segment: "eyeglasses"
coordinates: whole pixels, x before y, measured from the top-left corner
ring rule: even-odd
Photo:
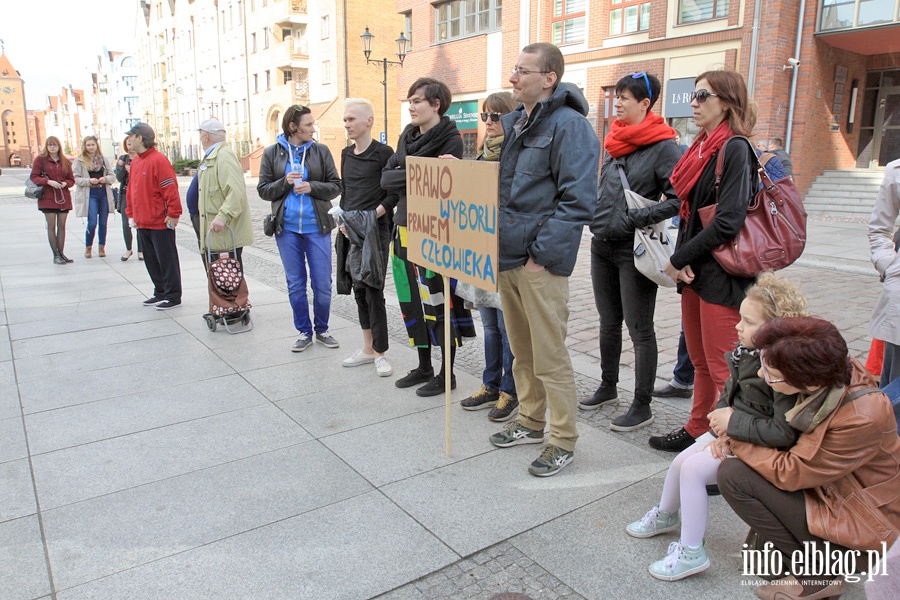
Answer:
[[[638,79],[643,78],[646,84],[648,92],[648,96],[652,103],[653,98],[652,95],[652,91],[650,83],[646,73],[642,72],[636,72],[631,74],[633,79]]]
[[[705,89],[700,89],[691,93],[690,97],[690,101],[696,100],[700,104],[705,103],[709,97],[718,97],[719,95],[711,92]]]
[[[480,115],[482,121],[486,123],[490,120],[495,123],[499,122],[502,114],[498,112],[481,112]]]
[[[523,69],[517,66],[511,69],[511,75],[516,75],[520,77],[523,77],[533,73],[546,74],[550,73],[550,71],[538,71]]]
[[[777,379],[771,379],[769,374],[766,368],[765,363],[763,359],[763,352],[760,355],[760,360],[761,370],[763,374],[764,379],[767,384],[771,385],[785,382],[785,378]]]

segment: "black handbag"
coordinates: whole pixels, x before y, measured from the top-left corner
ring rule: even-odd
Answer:
[[[43,195],[44,187],[38,185],[32,181],[30,175],[25,184],[25,196],[32,199],[41,200]],[[46,178],[44,162],[43,158],[41,158],[41,177]]]
[[[266,236],[271,237],[275,235],[276,229],[276,218],[274,214],[270,213],[264,217],[263,224],[263,231]]]

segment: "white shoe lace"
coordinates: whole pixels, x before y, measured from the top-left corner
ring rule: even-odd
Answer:
[[[668,569],[673,569],[677,563],[683,550],[683,546],[680,541],[670,543],[666,557],[664,560],[664,566]]]
[[[391,367],[389,361],[384,357],[379,357],[375,359],[375,363],[376,369],[390,369]]]
[[[308,334],[301,332],[298,337],[299,340],[309,340],[310,338]]]
[[[641,520],[640,524],[642,528],[646,528],[655,523],[658,518],[659,510],[659,506],[655,506],[649,511],[645,515]]]

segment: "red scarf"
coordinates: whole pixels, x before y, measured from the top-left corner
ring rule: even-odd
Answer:
[[[674,139],[677,133],[673,128],[667,125],[662,117],[653,113],[648,113],[642,122],[636,125],[627,125],[617,119],[612,122],[611,129],[604,141],[604,146],[607,152],[614,158],[627,155],[644,146],[668,139]]]
[[[728,119],[726,119],[716,127],[710,136],[704,131],[700,133],[676,165],[670,178],[671,183],[681,201],[680,216],[685,223],[690,213],[689,195],[697,182],[706,166],[734,133],[731,129]]]

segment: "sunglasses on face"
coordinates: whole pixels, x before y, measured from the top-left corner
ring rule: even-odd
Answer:
[[[490,120],[495,123],[499,122],[502,114],[498,112],[481,112],[480,115],[482,121],[486,123]]]
[[[641,72],[631,73],[632,79],[639,79],[643,78],[646,84],[648,92],[648,98],[652,101],[653,97],[652,96],[652,92],[650,84],[649,79],[645,73]]]
[[[705,89],[700,89],[691,93],[690,97],[690,101],[696,100],[700,104],[705,103],[709,97],[718,97],[719,95],[711,92]]]

